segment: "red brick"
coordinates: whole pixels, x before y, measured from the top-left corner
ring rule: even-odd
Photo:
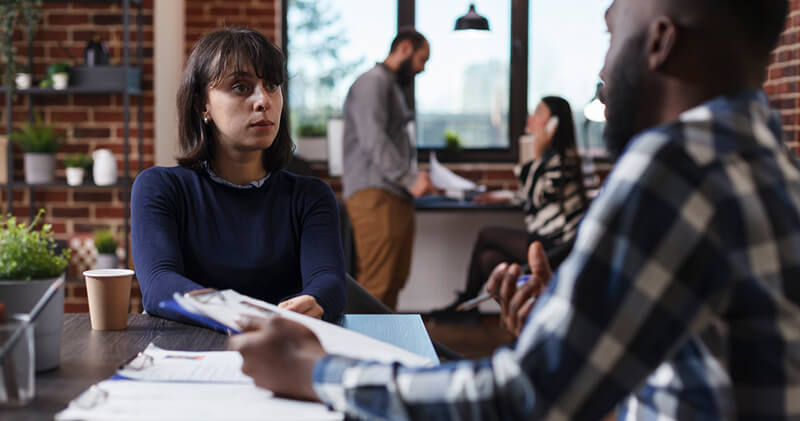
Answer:
[[[95,210],[95,218],[117,218],[121,219],[124,218],[125,210],[121,207],[97,207]]]
[[[92,17],[92,23],[95,25],[122,25],[123,21],[123,16],[120,14],[98,14]],[[133,19],[130,20],[133,21]]]
[[[90,213],[88,208],[84,207],[54,207],[51,214],[53,217],[74,218],[88,218]]]
[[[82,285],[74,285],[71,289],[70,287],[69,296],[72,298],[86,298],[87,294],[86,287]]]
[[[67,192],[64,190],[35,190],[34,197],[37,202],[43,201],[46,202],[66,202],[68,198]]]
[[[85,144],[69,143],[61,146],[60,152],[67,153],[89,153],[89,145]]]
[[[88,307],[88,303],[73,303],[67,302],[64,309],[65,313],[88,313],[89,309]]]
[[[142,131],[144,138],[154,138],[154,129],[143,129]],[[131,127],[129,131],[130,138],[138,138],[138,129]],[[115,132],[116,136],[121,138],[124,136],[124,132],[123,128],[118,128]],[[136,150],[135,146],[133,149]]]
[[[93,115],[94,113],[94,121],[99,122],[123,122],[123,112],[109,112],[94,110]]]
[[[111,39],[111,32],[106,29],[97,28],[93,30],[76,30],[72,31],[72,40],[77,41],[87,41],[92,40],[95,36],[99,36],[102,39],[107,41]],[[110,45],[106,45],[110,48],[113,47]]]
[[[113,196],[110,191],[73,191],[73,200],[76,202],[111,202]]]
[[[39,97],[42,99],[37,98],[36,105],[37,107],[58,106],[69,106],[69,96],[65,95],[52,95],[48,96]]]
[[[84,128],[76,127],[73,131],[73,136],[77,138],[106,138],[110,137],[111,132],[109,128]]]
[[[36,33],[36,41],[66,41],[68,37],[67,31],[63,29],[48,29],[46,30],[41,30]]]
[[[72,14],[51,14],[47,16],[46,21],[48,25],[72,25],[85,24],[89,22],[88,15]]]
[[[56,122],[84,122],[88,121],[88,112],[84,111],[51,111],[51,119]]]
[[[74,104],[77,106],[109,106],[111,103],[111,97],[107,95],[78,95],[74,97]]]
[[[78,223],[74,224],[74,233],[93,233],[95,230],[108,228],[107,224],[93,224]]]

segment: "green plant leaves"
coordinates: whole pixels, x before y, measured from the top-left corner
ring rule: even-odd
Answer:
[[[21,129],[14,132],[10,135],[11,140],[21,146],[26,152],[33,153],[56,153],[64,143],[64,138],[53,126],[45,124],[37,113],[34,123],[28,123]]]
[[[44,212],[42,209],[30,224],[18,223],[15,217],[9,215],[3,219],[0,218],[0,280],[26,280],[59,277],[64,271],[68,264],[70,253],[68,249],[62,250],[60,254],[56,252],[56,247],[51,224],[44,224],[40,230],[34,230]]]

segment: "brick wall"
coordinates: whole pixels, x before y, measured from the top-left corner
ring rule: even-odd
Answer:
[[[122,11],[121,2],[104,3],[72,1],[49,2],[44,2],[44,13],[33,43],[33,75],[35,83],[44,78],[47,65],[57,61],[67,61],[74,65],[83,64],[83,53],[87,43],[94,35],[99,35],[108,45],[112,65],[121,63],[122,37]],[[34,108],[42,117],[66,135],[66,144],[57,155],[56,179],[64,180],[63,156],[69,153],[89,153],[98,148],[111,148],[117,159],[121,178],[123,165],[123,100],[121,95],[50,95],[33,97]],[[121,240],[124,221],[124,191],[119,189],[98,188],[94,189],[73,189],[65,188],[35,189],[33,207],[46,209],[45,221],[52,224],[58,240],[66,240],[75,233],[89,233],[98,227],[109,227],[119,232]],[[140,98],[131,97],[130,168],[134,177],[140,160],[145,168],[153,166],[153,65],[152,60],[153,38],[152,18],[153,0],[143,0],[143,31],[144,63],[142,83],[144,95]],[[85,289],[81,283],[68,283],[66,311],[86,311]],[[18,128],[27,122],[30,97],[18,95],[13,104],[13,128]],[[29,214],[30,194],[28,189],[22,188],[14,191],[14,201],[12,213],[26,220]],[[144,105],[143,144],[144,155],[139,157],[137,145],[136,106],[141,98]],[[14,44],[17,50],[17,62],[27,64],[27,44],[21,33],[16,33]],[[15,180],[23,181],[22,151],[15,148]],[[133,6],[131,18],[131,48],[135,47],[135,10]],[[7,212],[6,192],[4,188],[0,196],[0,212]],[[0,133],[7,133],[5,113],[3,109]],[[132,304],[135,310],[140,308],[139,299],[135,298]],[[0,94],[0,103],[4,109],[5,97]]]
[[[186,0],[186,25],[185,32],[187,57],[192,45],[204,35],[214,30],[228,26],[246,26],[261,32],[280,45],[280,35],[281,5],[280,0],[222,0],[190,1]]]
[[[765,90],[769,96],[772,106],[781,111],[784,131],[784,139],[788,145],[796,154],[800,154],[800,87],[798,83],[800,79],[800,0],[791,0],[791,11],[787,23],[787,28],[782,36],[780,44],[772,56],[772,63],[769,68],[768,81],[765,85]]]

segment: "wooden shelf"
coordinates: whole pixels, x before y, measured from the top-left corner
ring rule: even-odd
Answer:
[[[77,189],[122,189],[130,187],[123,182],[119,182],[113,185],[105,186],[100,186],[93,184],[83,184],[76,186],[69,185],[64,182],[58,182],[43,184],[28,184],[24,182],[15,181],[11,183],[0,183],[0,187],[4,188],[8,187],[17,188],[54,188]]]
[[[47,95],[89,94],[124,94],[124,88],[120,86],[118,89],[97,89],[90,86],[84,87],[69,87],[59,90],[51,88],[14,89],[14,93],[26,95],[38,95],[42,96]],[[129,88],[127,93],[132,96],[141,96],[143,92],[139,89]],[[0,93],[5,93],[9,90],[7,86],[0,86]]]

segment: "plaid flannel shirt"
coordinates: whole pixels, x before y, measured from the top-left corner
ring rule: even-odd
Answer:
[[[800,174],[782,143],[779,116],[770,113],[764,92],[748,91],[718,98],[682,114],[679,121],[645,131],[632,140],[580,226],[575,247],[533,309],[514,349],[500,349],[489,359],[448,363],[434,368],[412,368],[327,356],[314,367],[314,388],[324,401],[358,419],[494,420],[503,419],[599,420],[616,406],[619,420],[800,420],[800,180]]]

